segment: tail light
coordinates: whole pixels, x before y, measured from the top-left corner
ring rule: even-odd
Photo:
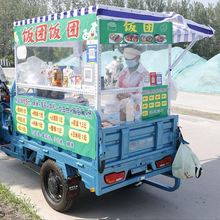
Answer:
[[[171,164],[173,160],[171,156],[167,156],[165,157],[160,160],[156,161],[156,166],[157,168],[161,168],[166,166],[171,165]]]
[[[105,182],[108,184],[112,184],[116,183],[125,179],[125,171],[120,172],[116,173],[111,173],[104,176]]]

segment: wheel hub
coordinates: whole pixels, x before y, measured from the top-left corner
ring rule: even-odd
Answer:
[[[53,176],[49,178],[48,181],[48,190],[52,193],[50,194],[56,195],[58,194],[60,190],[59,189],[59,183],[58,179],[54,176]]]

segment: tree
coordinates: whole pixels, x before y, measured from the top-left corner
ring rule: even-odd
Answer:
[[[49,12],[52,13],[59,12],[63,11],[76,9],[84,7],[88,7],[88,6],[100,4],[109,5],[115,6],[124,7],[124,0],[86,0],[50,0],[49,3]]]
[[[190,19],[191,19],[196,22],[207,25],[211,25],[212,22],[210,21],[214,18],[211,16],[214,16],[215,19],[215,15],[212,12],[213,9],[211,5],[207,8],[205,8],[203,4],[199,2],[194,2],[194,3],[191,8],[190,13]],[[212,57],[215,53],[215,48],[213,47],[214,45],[215,37],[214,37],[210,39],[204,39],[196,43],[192,50],[194,53],[198,54],[204,58],[208,59]]]
[[[54,13],[88,6],[98,4],[117,6],[124,7],[125,3],[125,0],[47,0],[49,1],[41,0],[0,0],[0,57],[9,57],[9,59],[13,60],[13,21],[17,20],[21,20],[48,14],[49,13]],[[133,8],[145,10],[162,12],[163,11],[173,11],[182,15],[187,18],[202,24],[210,25],[217,31],[214,37],[210,39],[206,39],[199,42],[193,47],[192,51],[207,59],[219,53],[220,49],[220,0],[219,0],[215,6],[210,4],[206,7],[200,2],[190,3],[190,0],[127,0],[129,8]],[[186,44],[177,44],[185,48]]]
[[[218,31],[220,26],[217,26],[217,24],[220,24],[220,20],[219,16],[220,12],[220,3],[218,3],[215,7],[211,5],[210,4],[207,8],[200,2],[195,2],[192,4],[188,1],[190,0],[186,0],[176,1],[168,0],[167,2],[166,11],[173,11],[179,14],[180,14],[186,18],[202,24],[209,25],[210,25],[215,29]],[[196,43],[192,49],[191,50],[192,52],[197,54],[207,59],[211,58],[215,54],[219,53],[220,46],[218,46],[220,41],[220,40],[217,34],[215,36],[209,39],[204,39]],[[184,47],[184,48],[189,44],[185,43],[179,43],[181,44],[177,44],[177,46]]]
[[[219,53],[220,51],[220,2],[219,0],[215,7],[209,4],[208,8],[208,12],[207,12],[210,22],[210,26],[214,28],[215,29],[215,33],[214,37],[210,39],[210,42],[212,43],[209,44],[210,56],[211,57]]]
[[[169,0],[167,6],[166,10],[171,11],[173,11],[181,15],[186,18],[189,18],[190,9],[191,5],[189,0],[183,0],[179,1],[175,0],[173,3],[172,0],[170,2]]]
[[[139,9],[140,9],[144,10],[145,8],[144,1],[142,0],[128,0],[127,3],[128,1],[128,6],[127,4],[128,8]]]
[[[4,1],[6,0],[0,0],[0,6],[1,4],[0,11],[0,57],[9,57],[9,59],[13,60],[13,22],[16,20],[21,20],[46,14],[47,12],[47,4],[42,0],[10,0]]]
[[[146,0],[144,1],[146,9],[150,11],[154,11],[159,12],[165,11],[164,10],[166,6],[166,2],[163,0]]]

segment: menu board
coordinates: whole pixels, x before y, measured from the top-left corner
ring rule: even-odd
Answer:
[[[97,133],[96,120],[96,114],[89,107],[85,106],[68,103],[65,103],[61,101],[40,98],[20,95],[21,96],[16,96],[13,103],[15,116],[15,127],[16,131],[20,133],[44,142],[73,152],[90,158],[95,159],[96,155],[96,137]]]
[[[126,21],[122,21],[104,20],[100,19],[100,43],[103,44],[159,44],[172,44],[172,23],[170,22],[156,23],[143,23]]]
[[[158,118],[163,116],[167,116],[168,112],[168,89],[167,85],[160,85],[162,86],[157,86],[143,87],[142,96],[142,119],[145,120],[152,118]]]
[[[92,40],[97,40],[97,33],[96,14],[88,14],[86,15],[60,19],[58,20],[53,20],[45,22],[35,23],[28,24],[23,26],[14,26],[14,41],[17,46],[26,45],[41,45],[45,46],[45,44],[50,43],[54,43],[71,41]]]

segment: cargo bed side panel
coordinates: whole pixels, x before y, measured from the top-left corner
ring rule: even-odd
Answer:
[[[171,171],[171,164],[160,167],[156,166],[156,162],[168,157],[174,158],[176,151],[176,135],[178,116],[169,116],[159,119],[146,121],[142,121],[135,123],[126,123],[120,126],[102,129],[101,142],[101,146],[103,154],[102,160],[105,160],[105,167],[104,172],[99,175],[100,187],[98,190],[98,194],[102,194],[108,192],[126,185],[128,185],[153,176]],[[125,170],[125,179],[112,185],[106,184],[104,177],[106,174],[121,172]]]

